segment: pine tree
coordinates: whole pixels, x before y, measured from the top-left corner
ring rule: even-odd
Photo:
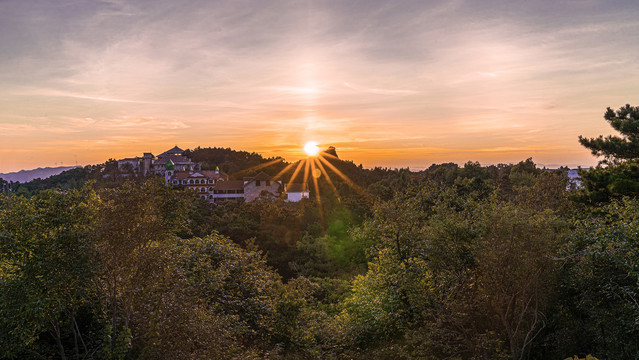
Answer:
[[[616,131],[622,134],[622,137],[610,135],[604,138],[601,134],[598,138],[586,138],[579,135],[579,142],[585,147],[591,150],[592,154],[596,156],[603,156],[609,161],[617,162],[627,160],[639,159],[639,106],[632,106],[628,104],[615,111],[608,107],[604,117]]]

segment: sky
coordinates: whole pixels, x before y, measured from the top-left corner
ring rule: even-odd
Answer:
[[[0,173],[49,166],[94,164],[149,152],[156,155],[172,147],[230,147],[294,161],[304,156],[303,145],[308,141],[335,146],[340,157],[368,167],[409,167],[418,171],[433,163],[478,161],[483,164],[514,163],[530,157],[540,166],[592,166],[598,161],[576,141],[579,135],[593,137],[614,132],[602,117],[606,108],[639,104],[639,2],[635,0],[438,0],[328,0],[324,1],[236,0],[213,1],[135,0],[84,1],[80,0],[0,0]]]

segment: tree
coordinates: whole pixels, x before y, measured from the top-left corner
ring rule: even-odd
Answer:
[[[571,354],[584,355],[590,353],[604,359],[637,359],[639,355],[639,201],[627,198],[622,200],[613,200],[610,204],[600,207],[600,215],[587,217],[577,222],[569,242],[560,255],[563,262],[558,308],[553,310],[554,331],[548,336],[555,349],[555,354],[548,354],[543,358],[559,358]]]
[[[185,199],[164,185],[160,179],[153,179],[140,186],[128,181],[119,189],[105,189],[100,192],[102,202],[96,220],[93,236],[97,249],[98,258],[101,266],[99,277],[100,290],[103,296],[102,303],[105,315],[109,320],[106,336],[105,352],[112,358],[120,358],[132,349],[144,347],[144,340],[148,339],[153,331],[151,324],[144,316],[144,309],[158,313],[164,307],[169,305],[156,293],[166,284],[164,276],[168,277],[164,259],[166,250],[165,246],[175,233],[182,230],[186,223],[187,204]]]
[[[606,137],[590,138],[579,137],[579,142],[585,147],[591,150],[592,154],[596,156],[605,156],[598,167],[589,171],[579,171],[582,178],[583,189],[575,196],[575,200],[590,203],[605,203],[611,199],[623,196],[639,196],[639,108],[627,105],[615,111],[608,107],[604,117],[614,129],[621,133],[622,137],[610,135]],[[607,164],[607,167],[602,167],[601,164]]]
[[[560,216],[564,213],[565,180],[561,176],[536,170],[533,162],[529,160],[517,166],[515,173],[525,174],[526,191],[510,199],[503,199],[497,190],[487,194],[488,184],[477,186],[476,177],[457,178],[450,188],[429,184],[397,194],[393,199],[375,206],[373,217],[353,232],[355,238],[367,247],[369,258],[367,274],[354,278],[351,295],[344,300],[341,319],[353,345],[374,349],[369,355],[373,358],[386,358],[390,356],[401,359],[424,358],[496,359],[505,358],[522,359],[534,352],[532,348],[534,341],[545,326],[545,312],[552,297],[556,265],[553,260],[558,244],[562,241],[566,225]]]
[[[478,244],[476,259],[478,264],[475,274],[477,281],[477,294],[479,295],[481,312],[492,316],[487,319],[489,329],[499,331],[506,340],[513,359],[523,359],[535,338],[545,326],[545,312],[552,289],[554,273],[556,266],[552,259],[564,226],[563,222],[550,211],[535,212],[499,203],[491,204],[486,221],[487,228]]]
[[[93,277],[97,269],[92,257],[95,249],[90,240],[91,225],[97,211],[99,200],[93,191],[85,187],[80,191],[61,192],[50,190],[28,199],[18,196],[0,196],[0,357],[45,357],[56,356],[64,360],[72,355],[76,358],[90,356],[100,344],[100,336],[94,336],[100,329],[99,320],[90,315],[97,300]]]
[[[585,171],[580,172],[583,187],[581,191],[573,196],[575,200],[591,204],[606,203],[612,199],[619,199],[625,196],[636,197],[639,193],[639,162],[634,160],[616,164],[612,164],[606,167],[599,167]]]
[[[591,150],[592,154],[596,156],[604,156],[606,160],[618,161],[639,159],[639,107],[634,107],[628,104],[614,112],[609,106],[603,117],[614,129],[622,134],[622,137],[610,135],[606,137],[600,136],[597,138],[586,138],[579,135],[579,142],[585,147]]]

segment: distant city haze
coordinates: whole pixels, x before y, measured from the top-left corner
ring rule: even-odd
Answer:
[[[512,163],[531,157],[539,166],[594,166],[598,161],[576,141],[579,135],[591,137],[613,133],[603,117],[606,108],[639,103],[639,2],[634,0],[442,1],[230,1],[179,2],[166,0],[52,1],[0,1],[0,173],[44,167],[94,164],[149,152],[156,154],[172,147],[230,147],[294,161],[306,156],[302,146],[312,140],[321,147],[336,146],[340,158],[371,166],[424,168],[433,163],[478,161],[483,164]]]

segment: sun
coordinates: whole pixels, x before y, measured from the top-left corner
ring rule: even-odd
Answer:
[[[295,185],[299,186],[309,192],[309,184],[313,185],[316,200],[319,211],[321,223],[324,228],[326,227],[320,193],[321,188],[326,189],[326,184],[337,198],[337,202],[341,202],[341,197],[336,186],[331,176],[334,175],[341,179],[358,193],[365,197],[369,196],[364,190],[350,179],[341,171],[336,166],[339,160],[332,146],[328,148],[334,151],[321,151],[318,143],[314,141],[309,141],[303,146],[303,150],[308,156],[295,162],[285,165],[270,181],[276,181],[285,177],[289,178],[283,188],[290,188]],[[281,163],[286,164],[283,158],[279,157],[273,160],[241,171],[253,171]],[[320,181],[324,182],[320,188]],[[286,176],[292,172],[292,175]]]
[[[318,155],[320,151],[320,149],[317,142],[312,141],[308,141],[304,146],[304,150],[308,156],[312,157]]]

